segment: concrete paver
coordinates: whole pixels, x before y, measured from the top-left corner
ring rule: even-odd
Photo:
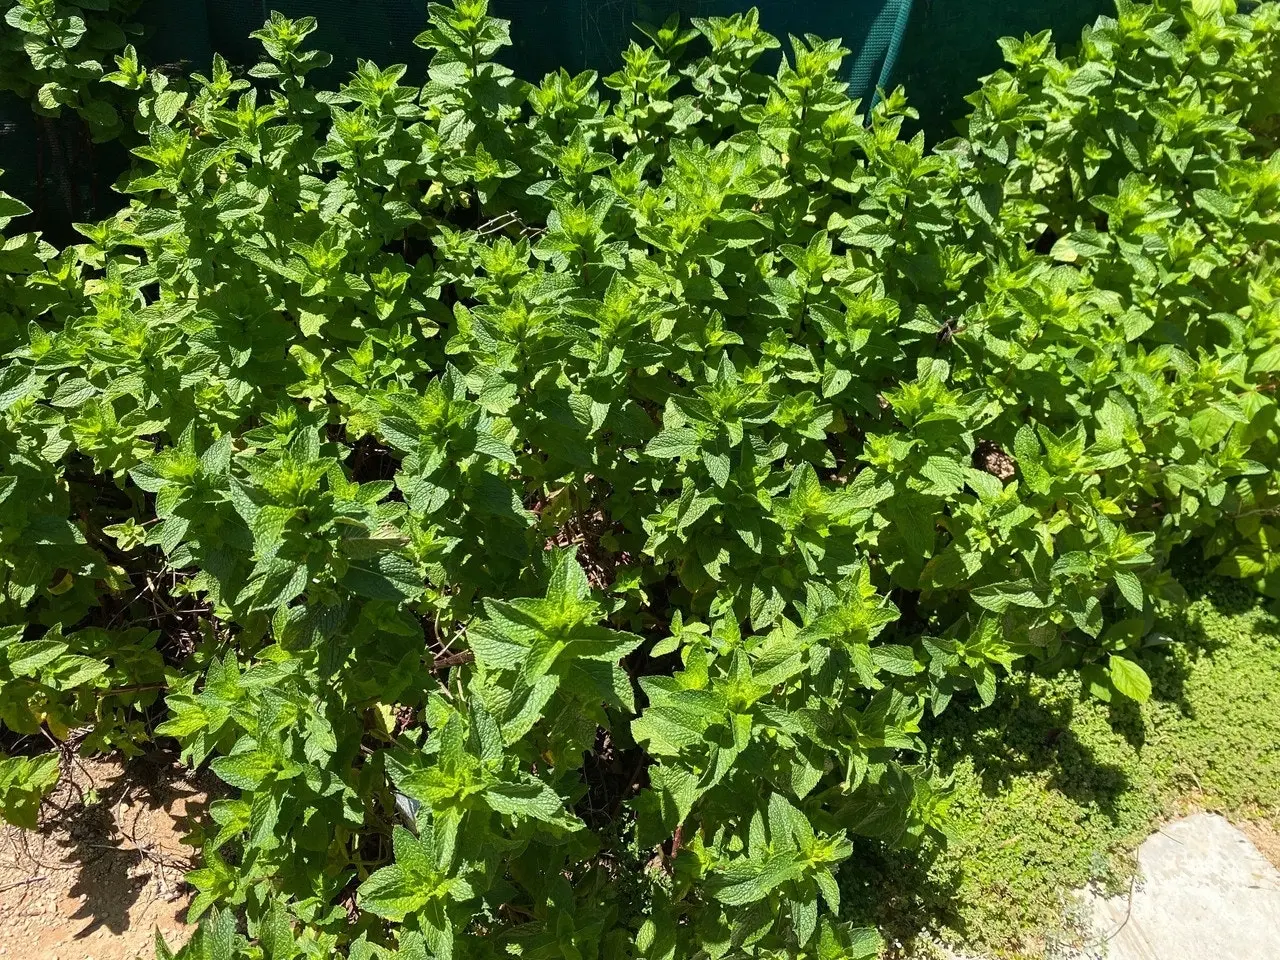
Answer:
[[[1218,815],[1198,814],[1167,825],[1145,841],[1138,853],[1140,878],[1131,897],[1091,898],[1092,917],[1099,948],[1084,955],[1103,955],[1109,960],[1280,960],[1280,871],[1262,856],[1244,834]]]

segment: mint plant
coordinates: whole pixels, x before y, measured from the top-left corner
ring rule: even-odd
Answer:
[[[73,4],[57,0],[2,0],[3,23],[0,27],[0,90],[9,90],[30,103],[38,115],[58,117],[66,107],[80,116],[95,141],[114,140],[125,128],[130,106],[98,83],[108,75],[111,59],[118,55],[137,60],[128,38],[141,32],[140,26],[130,20],[140,6],[139,0],[79,0]]]
[[[939,711],[988,705],[1010,671],[1080,669],[1096,697],[1146,699],[1145,647],[1180,590],[1169,564],[1174,551],[1197,550],[1275,594],[1277,228],[1280,7],[1217,0],[1122,2],[1061,58],[1046,33],[1003,42],[1008,67],[982,81],[962,136],[927,150],[902,91],[889,91],[868,116],[844,94],[839,42],[794,37],[774,74],[755,67],[778,44],[750,13],[650,28],[612,76],[554,74],[531,86],[499,63],[510,33],[481,0],[431,5],[426,84],[366,62],[337,90],[317,89],[309,75],[328,59],[306,45],[315,23],[274,14],[257,34],[265,55],[244,80],[221,61],[170,90],[126,57],[111,81],[138,90],[146,138],[122,187],[129,204],[63,252],[22,236],[4,282],[0,484],[27,491],[1,511],[11,662],[0,691],[22,722],[112,746],[123,731],[169,739],[228,785],[195,837],[203,862],[189,877],[201,931],[176,957],[218,957],[873,957],[881,944],[841,912],[860,842],[919,845],[945,838],[949,792],[923,751],[922,728]],[[53,727],[44,702],[96,705],[160,672],[164,712],[63,712]],[[21,755],[0,773],[25,822],[51,779],[47,762]],[[147,632],[131,584],[165,579]]]

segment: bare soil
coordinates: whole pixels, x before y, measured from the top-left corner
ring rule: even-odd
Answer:
[[[1236,824],[1266,859],[1280,869],[1280,832],[1275,821],[1265,820],[1252,820]]]
[[[187,779],[187,773],[169,754],[155,753],[125,763],[118,760],[71,760],[61,783],[44,808],[40,831],[32,833],[4,825],[0,832],[0,958],[11,960],[148,960],[154,956],[154,933],[158,929],[172,946],[182,943],[190,929],[183,919],[190,893],[182,878],[191,865],[191,848],[181,844],[190,819],[199,815],[209,801],[203,784]]]

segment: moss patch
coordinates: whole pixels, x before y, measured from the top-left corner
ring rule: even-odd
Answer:
[[[847,888],[855,911],[873,918],[904,943],[903,952],[928,955],[913,936],[922,926],[963,949],[1011,960],[1045,958],[1053,944],[1073,940],[1069,893],[1093,881],[1113,891],[1126,890],[1133,872],[1133,852],[1159,820],[1194,809],[1218,811],[1236,821],[1260,821],[1264,832],[1280,821],[1280,622],[1257,607],[1247,589],[1217,581],[1207,585],[1169,632],[1172,643],[1154,649],[1143,660],[1155,684],[1153,699],[1145,706],[1104,704],[1081,697],[1079,681],[1070,677],[1021,679],[1007,682],[995,704],[987,710],[952,708],[930,733],[935,763],[955,779],[954,832],[948,845],[902,855],[867,849]]]

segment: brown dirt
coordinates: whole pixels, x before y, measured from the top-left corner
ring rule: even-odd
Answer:
[[[185,772],[168,754],[151,754],[125,764],[118,760],[73,760],[53,796],[45,804],[40,831],[31,834],[6,825],[0,831],[0,957],[4,960],[131,960],[154,957],[154,933],[158,927],[172,947],[182,942],[190,929],[182,918],[190,895],[182,876],[190,867],[191,848],[181,845],[190,818],[197,816],[209,801],[201,785],[185,778]]]
[[[975,468],[986,472],[1006,483],[1016,476],[1016,461],[995,443],[985,440],[980,440],[977,444],[972,455],[972,463]]]
[[[1267,820],[1253,820],[1236,824],[1265,858],[1280,869],[1280,831],[1275,823]]]

